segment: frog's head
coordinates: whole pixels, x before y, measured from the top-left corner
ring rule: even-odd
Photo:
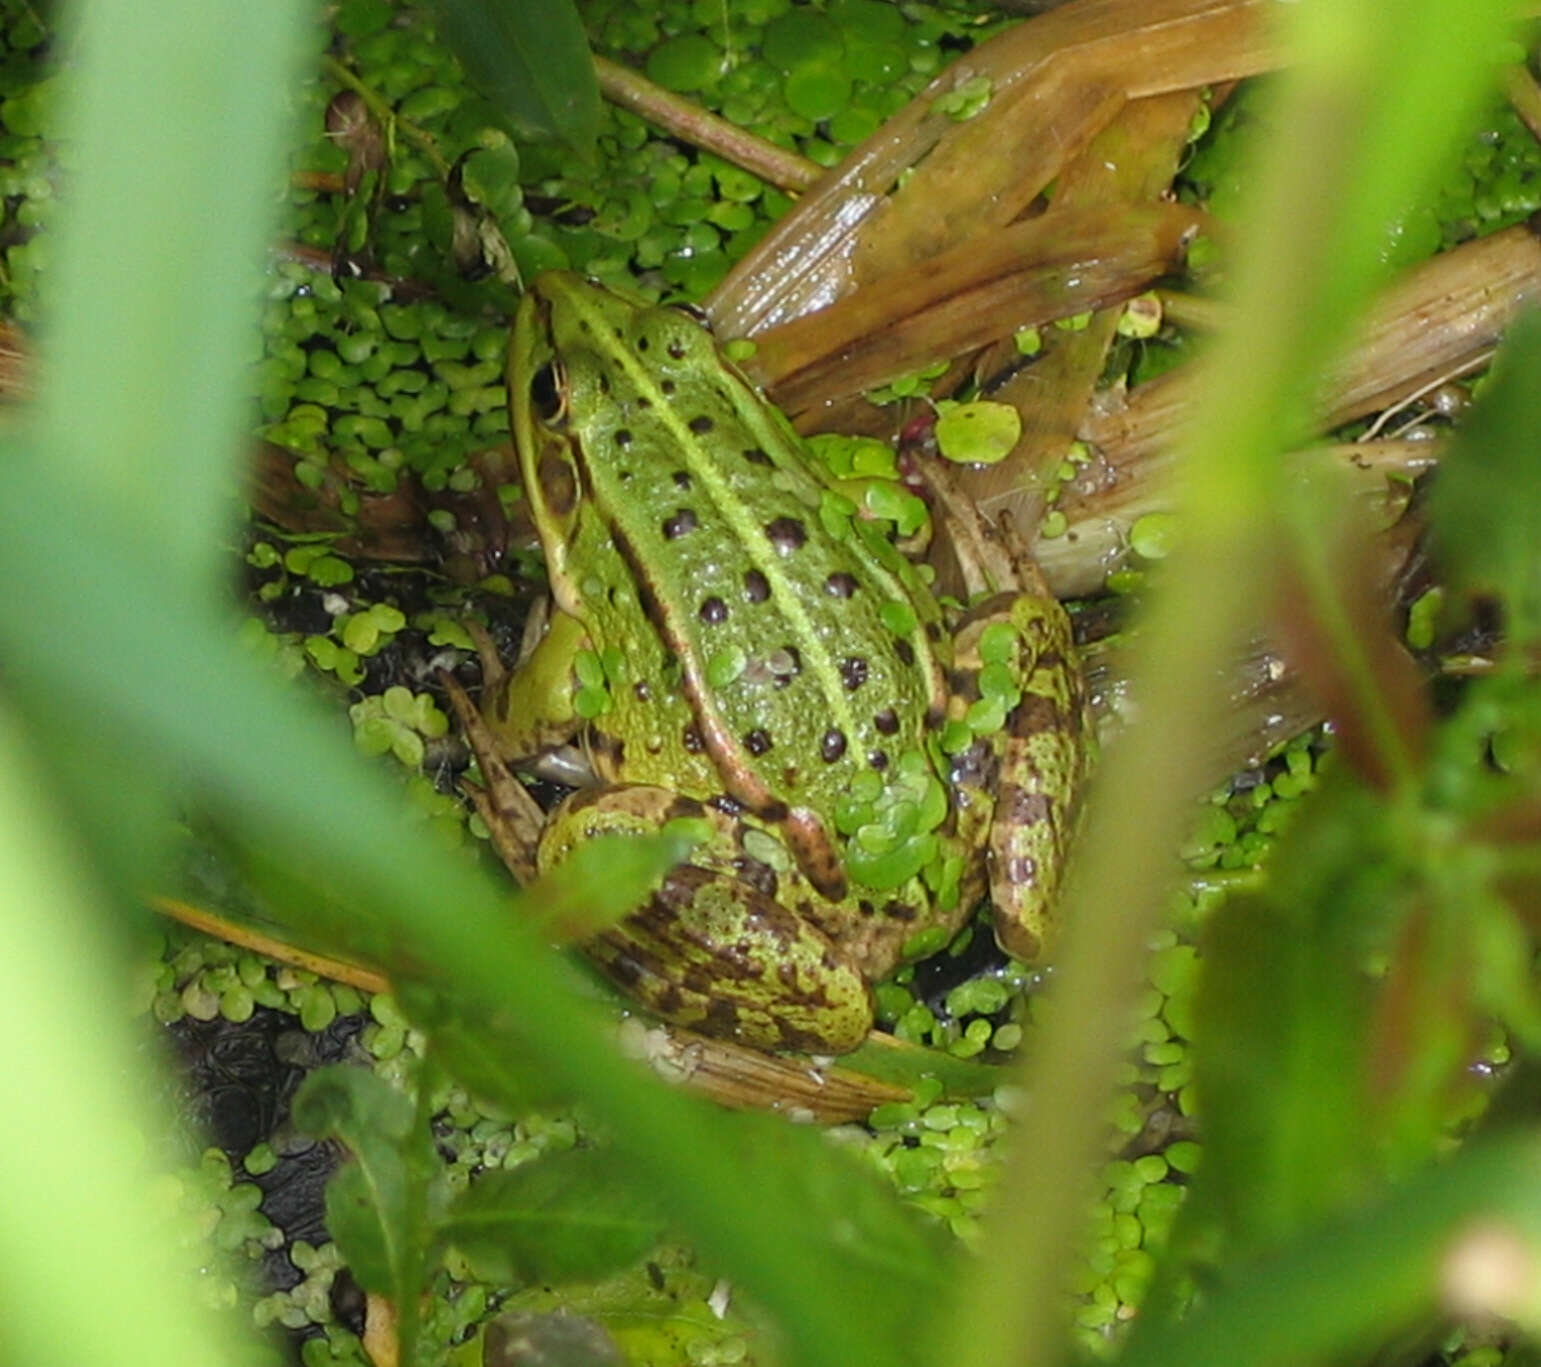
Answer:
[[[690,372],[715,363],[715,346],[699,312],[675,305],[659,305],[572,272],[547,270],[530,282],[516,319],[509,383],[517,406],[523,397],[555,420],[564,406],[584,413],[589,403],[602,403],[607,390],[606,378],[627,369],[665,379],[671,371]]]
[[[564,358],[581,351],[608,351],[616,341],[624,345],[636,315],[650,307],[645,302],[571,271],[544,271],[529,284],[520,306],[518,327],[527,327],[545,339],[556,354]]]
[[[697,317],[678,307],[653,304],[571,272],[547,271],[530,282],[516,315],[508,371],[513,431],[527,493],[553,579],[560,575],[581,514],[581,502],[594,485],[591,455],[621,441],[616,429],[622,413],[669,407],[677,390],[718,366],[713,341]]]

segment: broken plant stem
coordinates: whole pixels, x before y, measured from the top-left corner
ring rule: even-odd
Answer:
[[[785,191],[795,193],[806,190],[825,173],[821,166],[743,129],[653,83],[640,74],[596,54],[594,62],[602,94],[611,101],[694,146],[718,156]]]
[[[153,908],[168,917],[201,933],[299,969],[372,993],[389,992],[390,984],[382,973],[353,962],[310,952],[245,924],[175,899],[157,896],[149,899]]]

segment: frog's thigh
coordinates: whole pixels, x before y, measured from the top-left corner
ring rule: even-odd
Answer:
[[[673,816],[708,817],[716,831],[689,862],[676,865],[645,904],[585,945],[586,952],[626,991],[666,1020],[761,1049],[840,1053],[859,1046],[872,1025],[871,993],[863,976],[822,930],[732,874],[731,821],[665,790],[638,784],[573,794],[553,815],[541,851],[542,868],[555,862],[580,841],[608,834],[652,832]]]

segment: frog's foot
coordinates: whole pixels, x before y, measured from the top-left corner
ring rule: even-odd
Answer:
[[[545,816],[523,785],[501,757],[495,737],[459,682],[446,672],[440,672],[441,679],[482,773],[484,786],[462,784],[488,829],[494,846],[505,865],[522,885],[535,878],[535,855]]]
[[[502,686],[508,672],[503,665],[495,642],[485,626],[473,618],[468,617],[461,622],[476,649],[481,669],[484,692],[490,694]]]
[[[1052,600],[1053,596],[1023,532],[1009,512],[1001,511],[993,525],[996,530],[1000,544],[1009,559],[1015,581],[1022,592],[1038,597]]]
[[[954,662],[965,703],[993,701],[1005,710],[997,715],[998,730],[984,733],[954,767],[954,784],[968,805],[984,807],[994,798],[988,838],[990,890],[995,907],[996,939],[1007,952],[1028,961],[1040,955],[1054,927],[1063,866],[1077,825],[1093,737],[1085,682],[1076,656],[1068,617],[1047,586],[1020,533],[1008,517],[989,522],[940,462],[927,462],[923,474],[951,534],[952,550],[971,595],[981,596],[965,613],[954,636]]]
[[[873,1006],[865,975],[821,928],[778,900],[776,872],[743,851],[741,824],[710,806],[651,785],[620,785],[572,793],[551,815],[542,850],[542,868],[556,862],[582,842],[612,834],[647,834],[678,818],[700,823],[704,838],[689,861],[675,865],[646,903],[584,944],[586,953],[623,989],[665,1020],[760,1050],[838,1054],[858,1047],[872,1026]]]
[[[931,498],[939,542],[945,529],[947,548],[963,581],[966,595],[971,598],[990,592],[1007,592],[1023,587],[1016,558],[1004,543],[1000,529],[983,515],[972,498],[960,486],[943,458],[918,463],[918,473]]]

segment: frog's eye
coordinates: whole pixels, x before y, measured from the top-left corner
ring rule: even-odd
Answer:
[[[565,420],[567,408],[567,388],[562,382],[554,362],[548,362],[537,368],[531,377],[529,391],[533,410],[540,421],[552,427]]]

